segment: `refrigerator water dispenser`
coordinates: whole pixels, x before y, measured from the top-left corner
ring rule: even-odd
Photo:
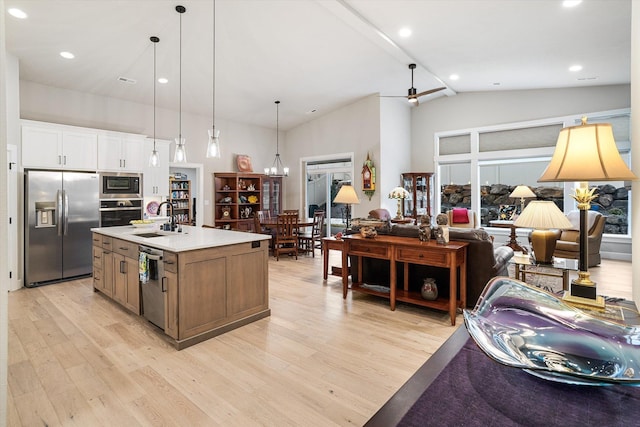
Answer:
[[[57,219],[56,210],[56,205],[55,201],[49,201],[45,202],[35,202],[36,220],[36,228],[56,227],[56,217]]]

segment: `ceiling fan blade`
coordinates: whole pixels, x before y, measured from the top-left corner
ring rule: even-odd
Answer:
[[[405,95],[400,95],[396,96],[390,95],[380,95],[380,97],[398,97],[408,99],[409,97]]]
[[[417,94],[416,96],[419,97],[431,94],[446,89],[446,87],[438,87],[440,88],[436,88],[425,91]]]

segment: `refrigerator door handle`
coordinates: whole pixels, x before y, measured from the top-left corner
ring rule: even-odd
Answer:
[[[63,232],[63,219],[62,192],[61,190],[57,190],[56,194],[57,222],[57,232],[58,236],[62,236]]]
[[[64,191],[63,189],[64,205],[64,235],[68,235],[68,219],[69,203],[68,196],[65,189]]]

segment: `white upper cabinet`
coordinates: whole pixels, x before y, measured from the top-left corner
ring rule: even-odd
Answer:
[[[142,172],[144,168],[143,154],[144,146],[144,136],[113,134],[98,134],[98,170],[105,171],[113,171]]]
[[[22,167],[29,168],[64,169],[83,170],[97,170],[97,133],[80,129],[76,131],[63,126],[46,124],[22,124]]]
[[[160,140],[156,140],[156,147],[159,157],[159,165],[156,167],[149,166],[149,159],[153,150],[153,139],[147,138],[144,143],[144,154],[145,164],[143,180],[144,194],[145,197],[152,197],[169,196],[169,171],[170,141]]]

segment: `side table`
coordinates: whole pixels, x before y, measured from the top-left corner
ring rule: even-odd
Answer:
[[[340,277],[342,277],[343,287],[343,297],[346,297],[346,290],[348,286],[348,280],[349,270],[347,253],[344,249],[345,243],[343,239],[337,239],[334,237],[324,237],[322,240],[323,264],[323,280],[327,280],[328,274],[329,252],[331,249],[341,251],[342,255],[342,264],[340,268]],[[331,272],[332,274],[337,275],[339,274]]]
[[[569,271],[578,271],[578,260],[555,257],[554,256],[553,263],[548,264],[542,263],[537,263],[532,260],[530,256],[514,256],[508,262],[515,265],[515,278],[524,282],[526,282],[526,275],[539,275],[553,277],[562,277],[563,289],[565,291],[569,290]],[[536,267],[546,267],[557,271],[543,271],[535,270]]]
[[[514,226],[514,221],[508,220],[494,220],[490,222],[490,226],[498,228],[510,228],[510,232],[509,241],[504,245],[511,247],[515,251],[520,251],[526,255],[529,251],[524,247],[519,244],[517,240],[516,229],[517,227]]]

